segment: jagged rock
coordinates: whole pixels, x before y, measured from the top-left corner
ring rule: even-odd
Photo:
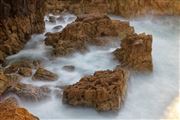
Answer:
[[[112,21],[109,17],[105,15],[93,14],[90,14],[86,15],[81,15],[77,17],[76,21],[71,24],[68,25],[62,32],[56,33],[49,33],[46,35],[47,37],[45,41],[46,45],[50,45],[54,47],[54,54],[57,56],[62,56],[70,54],[74,52],[78,51],[82,52],[87,49],[87,44],[96,45],[105,45],[103,44],[108,42],[107,41],[98,39],[101,37],[110,36],[117,36],[123,34],[124,34],[125,37],[128,34],[132,34],[134,31],[134,29],[128,25],[130,24],[126,22],[116,21]]]
[[[180,15],[180,1],[178,0],[47,0],[46,5],[47,11],[54,13],[58,13],[64,11],[70,11],[76,14],[84,14],[93,13],[99,13],[103,14],[108,13],[115,14],[126,17],[133,17],[145,15],[149,14],[158,15]]]
[[[152,71],[153,67],[152,58],[151,51],[152,53],[152,36],[150,35],[145,35],[145,33],[141,34],[134,34],[130,35],[123,39],[120,46],[120,47],[122,47],[117,49],[113,52],[115,56],[120,62],[121,67],[126,67],[130,69],[132,69],[138,71]]]
[[[6,99],[0,102],[0,116],[1,120],[39,120],[39,118],[35,116],[30,113],[24,108],[19,107],[18,104],[17,100],[14,98],[10,98]]]
[[[5,59],[6,56],[14,54],[18,52],[22,49],[24,45],[28,40],[29,39],[31,34],[35,33],[39,33],[44,31],[44,21],[43,21],[45,9],[44,10],[44,5],[45,1],[43,0],[18,0],[14,1],[8,0],[1,0],[0,5],[0,37],[1,35],[0,42],[0,63],[2,63]]]
[[[9,81],[6,75],[1,71],[0,72],[0,95],[5,92],[5,91],[9,86]]]
[[[38,87],[34,86],[30,84],[17,83],[17,84],[9,89],[8,92],[11,92],[15,94],[21,98],[22,99],[28,101],[39,101],[47,98],[51,96],[50,95],[51,90],[47,87],[46,86]]]
[[[11,74],[16,73],[22,76],[26,77],[30,77],[32,74],[32,69],[38,68],[40,65],[40,61],[36,60],[19,60],[21,61],[17,61],[11,64],[7,67],[6,67],[4,72],[7,74]]]
[[[127,71],[121,69],[117,69],[119,70],[111,71],[110,70],[104,71],[99,71],[94,73],[94,75],[89,76],[81,78],[81,80],[75,84],[67,86],[64,90],[63,95],[63,100],[64,102],[74,106],[78,106],[78,105],[95,107],[98,111],[104,111],[113,110],[117,110],[122,104],[124,100],[126,94],[128,75]]]
[[[58,75],[54,73],[43,68],[39,68],[39,70],[38,68],[34,75],[32,79],[35,80],[42,80],[49,81],[53,81],[58,79]]]
[[[71,65],[65,65],[67,66],[63,66],[63,69],[67,71],[70,71],[71,72],[75,70],[75,66]]]

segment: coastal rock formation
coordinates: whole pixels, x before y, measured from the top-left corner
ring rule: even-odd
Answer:
[[[82,14],[95,13],[99,13],[103,14],[108,13],[115,14],[126,17],[133,17],[140,16],[148,14],[159,15],[180,15],[180,1],[178,0],[47,0],[46,5],[47,11],[51,12],[52,13],[59,13],[63,11],[70,11],[76,14]]]
[[[112,71],[108,70],[104,71],[98,71],[94,73],[94,75],[87,76],[80,79],[80,81],[75,84],[65,87],[63,94],[63,100],[64,102],[74,106],[79,106],[77,105],[86,106],[90,106],[95,108],[99,111],[103,111],[116,110],[121,106],[124,100],[126,94],[128,75],[127,71],[121,69],[117,69],[119,70]]]
[[[86,47],[87,44],[96,45],[103,45],[107,43],[107,40],[106,40],[101,37],[110,36],[117,36],[121,35],[122,36],[127,36],[125,35],[134,33],[134,31],[133,27],[130,27],[128,22],[116,21],[115,19],[114,21],[109,18],[109,17],[105,15],[95,14],[84,14],[86,15],[81,15],[77,17],[76,21],[71,24],[67,25],[67,26],[62,32],[56,33],[48,33],[45,41],[46,45],[50,45],[54,47],[54,54],[57,56],[62,56],[70,54],[77,51],[83,52],[86,49],[87,45]]]
[[[58,79],[58,75],[54,73],[43,68],[38,68],[34,75],[32,79],[35,80],[42,80],[49,81],[53,81]]]
[[[0,116],[1,120],[39,120],[39,118],[35,116],[30,113],[24,108],[19,107],[18,104],[17,100],[14,98],[10,98],[6,99],[0,102]]]
[[[51,91],[48,87],[45,86],[39,87],[34,86],[30,84],[17,83],[16,85],[10,88],[9,88],[8,92],[11,92],[15,94],[21,98],[22,99],[28,101],[33,101],[31,102],[38,101],[48,98]]]
[[[152,53],[152,36],[150,35],[145,35],[145,33],[141,33],[143,34],[135,34],[129,35],[121,41],[120,48],[117,49],[113,52],[115,56],[120,62],[121,67],[126,67],[134,70],[141,71],[152,71],[153,67],[152,58],[151,51]]]
[[[30,37],[31,34],[35,33],[39,33],[44,31],[44,22],[43,20],[45,9],[44,5],[45,1],[43,0],[18,0],[14,1],[8,0],[1,0],[0,3],[0,37],[0,63],[2,63],[6,57],[6,56],[14,54],[21,50]]]

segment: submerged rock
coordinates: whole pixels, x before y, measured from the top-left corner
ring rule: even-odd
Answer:
[[[34,75],[32,79],[35,80],[40,80],[49,81],[53,81],[58,79],[58,75],[54,73],[43,68],[39,68],[39,70],[38,68]]]
[[[63,94],[63,100],[64,102],[74,106],[78,106],[78,105],[95,107],[98,111],[102,111],[117,110],[123,103],[126,94],[128,75],[127,71],[121,69],[117,69],[119,70],[112,71],[108,70],[104,71],[98,71],[93,74],[95,75],[91,75],[86,77],[81,78],[81,80],[75,84],[65,87]]]
[[[126,67],[130,69],[132,69],[138,71],[151,71],[153,70],[152,55],[151,56],[152,48],[152,36],[150,35],[145,35],[145,33],[141,34],[134,34],[130,35],[123,39],[120,45],[121,48],[116,49],[113,53],[114,53],[115,56],[120,62],[121,67]]]
[[[65,65],[67,66],[63,66],[63,69],[67,71],[70,71],[71,72],[75,70],[75,66],[71,65]]]
[[[17,83],[17,84],[9,89],[9,92],[11,92],[15,94],[21,98],[22,99],[28,101],[39,101],[47,98],[51,96],[50,95],[51,90],[47,87],[46,86],[38,87],[31,85],[32,84]]]
[[[102,40],[98,39],[101,37],[110,36],[117,36],[123,34],[125,37],[127,33],[128,34],[132,34],[134,31],[135,30],[131,27],[130,27],[128,22],[114,21],[112,21],[109,17],[105,15],[93,14],[84,14],[86,15],[81,15],[77,17],[76,21],[71,24],[67,25],[67,26],[62,32],[56,33],[51,33],[47,34],[47,37],[45,41],[46,45],[50,45],[54,47],[54,54],[57,56],[61,56],[68,55],[74,52],[78,51],[82,52],[87,49],[87,44],[96,45],[105,45],[103,44],[108,42],[107,41],[100,39]]]
[[[39,118],[35,116],[30,113],[24,108],[19,107],[18,104],[17,100],[14,98],[10,98],[6,99],[0,102],[0,116],[1,120],[39,120]]]

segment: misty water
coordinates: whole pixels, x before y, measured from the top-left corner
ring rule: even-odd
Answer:
[[[111,52],[115,50],[119,46],[120,42],[114,42],[106,46],[102,47],[93,46],[89,46],[88,52],[84,53],[75,53],[70,56],[62,57],[51,57],[52,47],[44,45],[45,33],[50,32],[55,32],[60,31],[68,24],[74,21],[77,18],[73,15],[69,14],[63,14],[64,20],[60,20],[53,23],[48,22],[48,16],[45,17],[46,25],[46,29],[43,34],[33,35],[30,40],[20,52],[7,58],[8,61],[12,62],[15,60],[24,58],[39,59],[43,60],[43,67],[58,74],[59,76],[59,80],[53,82],[33,81],[29,78],[23,78],[22,82],[39,86],[47,85],[52,89],[51,98],[44,101],[35,103],[23,101],[20,100],[20,104],[42,120],[69,119],[141,119],[162,119],[160,118],[178,119],[177,105],[179,104],[179,52],[180,30],[180,17],[160,17],[156,18],[150,16],[130,21],[130,25],[134,26],[136,32],[139,33],[145,32],[145,33],[153,35],[153,50],[152,52],[154,69],[151,74],[131,74],[130,79],[128,83],[128,90],[126,99],[124,104],[119,111],[113,112],[98,112],[92,108],[84,107],[73,107],[62,103],[62,98],[57,98],[53,91],[56,91],[58,85],[59,86],[69,85],[77,82],[82,77],[86,75],[92,74],[98,70],[104,70],[111,69],[115,68],[118,62],[113,59]],[[71,65],[75,66],[75,71],[72,72],[61,69],[66,65]],[[120,17],[116,16],[110,16],[112,19],[125,20]],[[55,31],[53,28],[60,25],[61,25],[61,28]],[[54,16],[57,18],[60,16]]]

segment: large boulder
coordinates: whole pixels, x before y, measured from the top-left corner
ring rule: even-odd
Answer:
[[[64,102],[74,106],[78,106],[79,105],[84,106],[88,106],[95,107],[98,111],[102,111],[117,110],[122,104],[124,100],[126,94],[128,75],[127,71],[122,69],[118,69],[114,71],[108,70],[95,72],[94,75],[92,75],[81,78],[81,80],[75,84],[65,87],[63,94],[63,100]]]
[[[39,120],[39,118],[35,116],[30,113],[24,108],[19,107],[18,104],[17,100],[14,98],[10,98],[6,99],[0,102],[0,116],[1,120]]]
[[[47,37],[45,41],[46,45],[50,45],[54,47],[54,54],[58,56],[62,56],[70,54],[77,51],[83,52],[87,48],[87,44],[96,45],[103,45],[108,42],[107,40],[101,37],[114,36],[119,36],[117,35],[125,36],[128,34],[132,34],[134,31],[133,27],[130,27],[128,22],[116,21],[111,20],[108,16],[104,15],[96,14],[84,14],[86,15],[81,15],[77,17],[76,21],[71,24],[68,25],[62,32],[56,33],[51,33],[47,34]]]
[[[129,35],[121,41],[120,48],[117,49],[113,52],[116,58],[119,60],[121,67],[125,67],[136,71],[151,71],[153,70],[152,55],[151,56],[152,48],[152,37],[151,35],[147,35],[144,33],[140,34],[135,34]]]
[[[54,73],[43,68],[38,68],[33,77],[31,78],[34,80],[40,80],[49,81],[53,81],[58,79],[58,75]]]

